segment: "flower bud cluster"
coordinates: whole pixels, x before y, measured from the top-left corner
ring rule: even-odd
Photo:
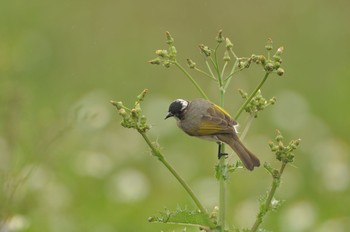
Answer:
[[[256,118],[258,117],[258,112],[261,111],[262,111],[267,107],[276,103],[276,98],[274,97],[270,98],[272,99],[267,100],[263,97],[261,92],[260,89],[245,108],[245,111]],[[241,89],[239,89],[239,92],[242,98],[246,100],[248,99],[248,94]]]
[[[280,131],[277,130],[276,132],[277,134],[275,138],[275,139],[277,143],[275,143],[271,141],[269,142],[269,146],[272,152],[274,152],[276,156],[276,159],[284,163],[289,163],[293,162],[295,154],[294,156],[293,151],[299,146],[301,139],[291,140],[288,145],[284,145],[283,141],[283,137]]]
[[[265,49],[267,50],[269,59],[263,65],[265,71],[268,72],[273,72],[277,73],[277,75],[281,76],[284,74],[284,70],[285,69],[281,68],[282,60],[281,55],[283,54],[284,48],[280,46],[272,57],[272,59],[270,59],[270,53],[273,49],[273,43],[272,39],[269,39],[267,42],[266,46],[265,44]]]
[[[282,60],[281,55],[283,54],[284,48],[282,47],[278,48],[276,52],[272,57],[272,60],[270,57],[270,53],[273,49],[273,43],[271,39],[269,39],[265,48],[266,49],[268,53],[267,58],[263,55],[259,55],[253,54],[249,57],[244,57],[238,58],[238,68],[242,69],[249,68],[252,63],[258,64],[262,65],[264,70],[269,73],[273,72],[280,76],[284,76],[284,70],[285,69],[281,68]],[[230,46],[234,46],[230,43],[229,42]],[[226,47],[228,46],[227,44]]]
[[[150,129],[150,127],[147,123],[147,119],[145,115],[142,114],[142,111],[140,103],[144,98],[148,90],[146,89],[139,95],[138,95],[133,108],[131,109],[128,108],[124,106],[124,105],[121,101],[117,102],[115,101],[111,101],[111,104],[115,106],[119,115],[122,117],[121,125],[126,128],[132,128],[136,129],[141,132],[145,132]]]
[[[167,68],[168,68],[173,64],[176,62],[176,58],[177,52],[176,47],[172,44],[174,44],[174,40],[172,36],[171,36],[169,32],[166,32],[166,42],[169,46],[167,50],[165,49],[160,49],[155,51],[155,53],[157,56],[157,57],[149,61],[150,64],[161,65]]]

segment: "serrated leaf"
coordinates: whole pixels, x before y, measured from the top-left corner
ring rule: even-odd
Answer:
[[[184,225],[201,227],[214,228],[216,227],[216,225],[210,218],[208,214],[196,211],[192,211],[185,209],[179,209],[176,211],[171,211],[167,210],[163,211],[157,216],[150,217],[148,220],[150,222],[164,223],[173,224],[177,224]]]

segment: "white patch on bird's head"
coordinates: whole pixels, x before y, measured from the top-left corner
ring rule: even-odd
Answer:
[[[174,117],[178,119],[182,119],[183,117],[184,112],[185,112],[187,107],[188,107],[189,102],[185,100],[181,99],[177,99],[171,103],[169,107],[168,113],[165,118],[166,119],[170,117]]]
[[[177,102],[181,103],[181,107],[182,105],[181,110],[182,111],[186,109],[188,105],[188,101],[181,99],[176,99],[175,102]]]

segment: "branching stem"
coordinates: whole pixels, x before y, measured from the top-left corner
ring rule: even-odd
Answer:
[[[213,78],[214,79],[216,80],[215,76],[212,70],[208,61],[207,59],[205,62],[207,67],[210,74]]]
[[[184,180],[178,173],[166,160],[164,156],[159,149],[155,147],[155,146],[150,140],[147,136],[146,133],[138,129],[137,128],[138,131],[142,136],[150,148],[151,148],[153,155],[157,157],[159,161],[163,163],[164,165],[172,174],[179,182],[186,191],[190,196],[197,206],[201,212],[206,213],[206,211],[205,209],[197,197],[189,186]]]
[[[263,79],[260,83],[252,93],[246,101],[240,108],[235,116],[234,120],[235,119],[236,120],[238,119],[245,108],[251,101],[256,94],[263,85],[267,79],[270,73],[268,72],[267,71]]]
[[[272,201],[277,189],[279,186],[281,177],[285,168],[287,164],[286,162],[282,162],[281,168],[277,174],[278,175],[274,175],[271,173],[273,178],[272,185],[271,183],[271,188],[269,192],[266,200],[262,207],[261,207],[254,224],[250,231],[251,232],[256,232],[258,229],[268,211],[272,210],[271,209],[271,205]]]
[[[194,69],[199,72],[213,80],[216,81],[216,78],[211,75],[210,75],[204,71],[200,69],[195,67]]]
[[[208,99],[210,99],[207,96],[198,84],[190,74],[189,74],[176,60],[174,64],[188,77],[188,78],[194,85],[198,91],[199,91],[203,98]]]

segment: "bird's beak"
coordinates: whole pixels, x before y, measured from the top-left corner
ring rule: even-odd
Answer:
[[[173,117],[175,115],[170,112],[168,112],[165,118],[166,119],[170,117]]]

